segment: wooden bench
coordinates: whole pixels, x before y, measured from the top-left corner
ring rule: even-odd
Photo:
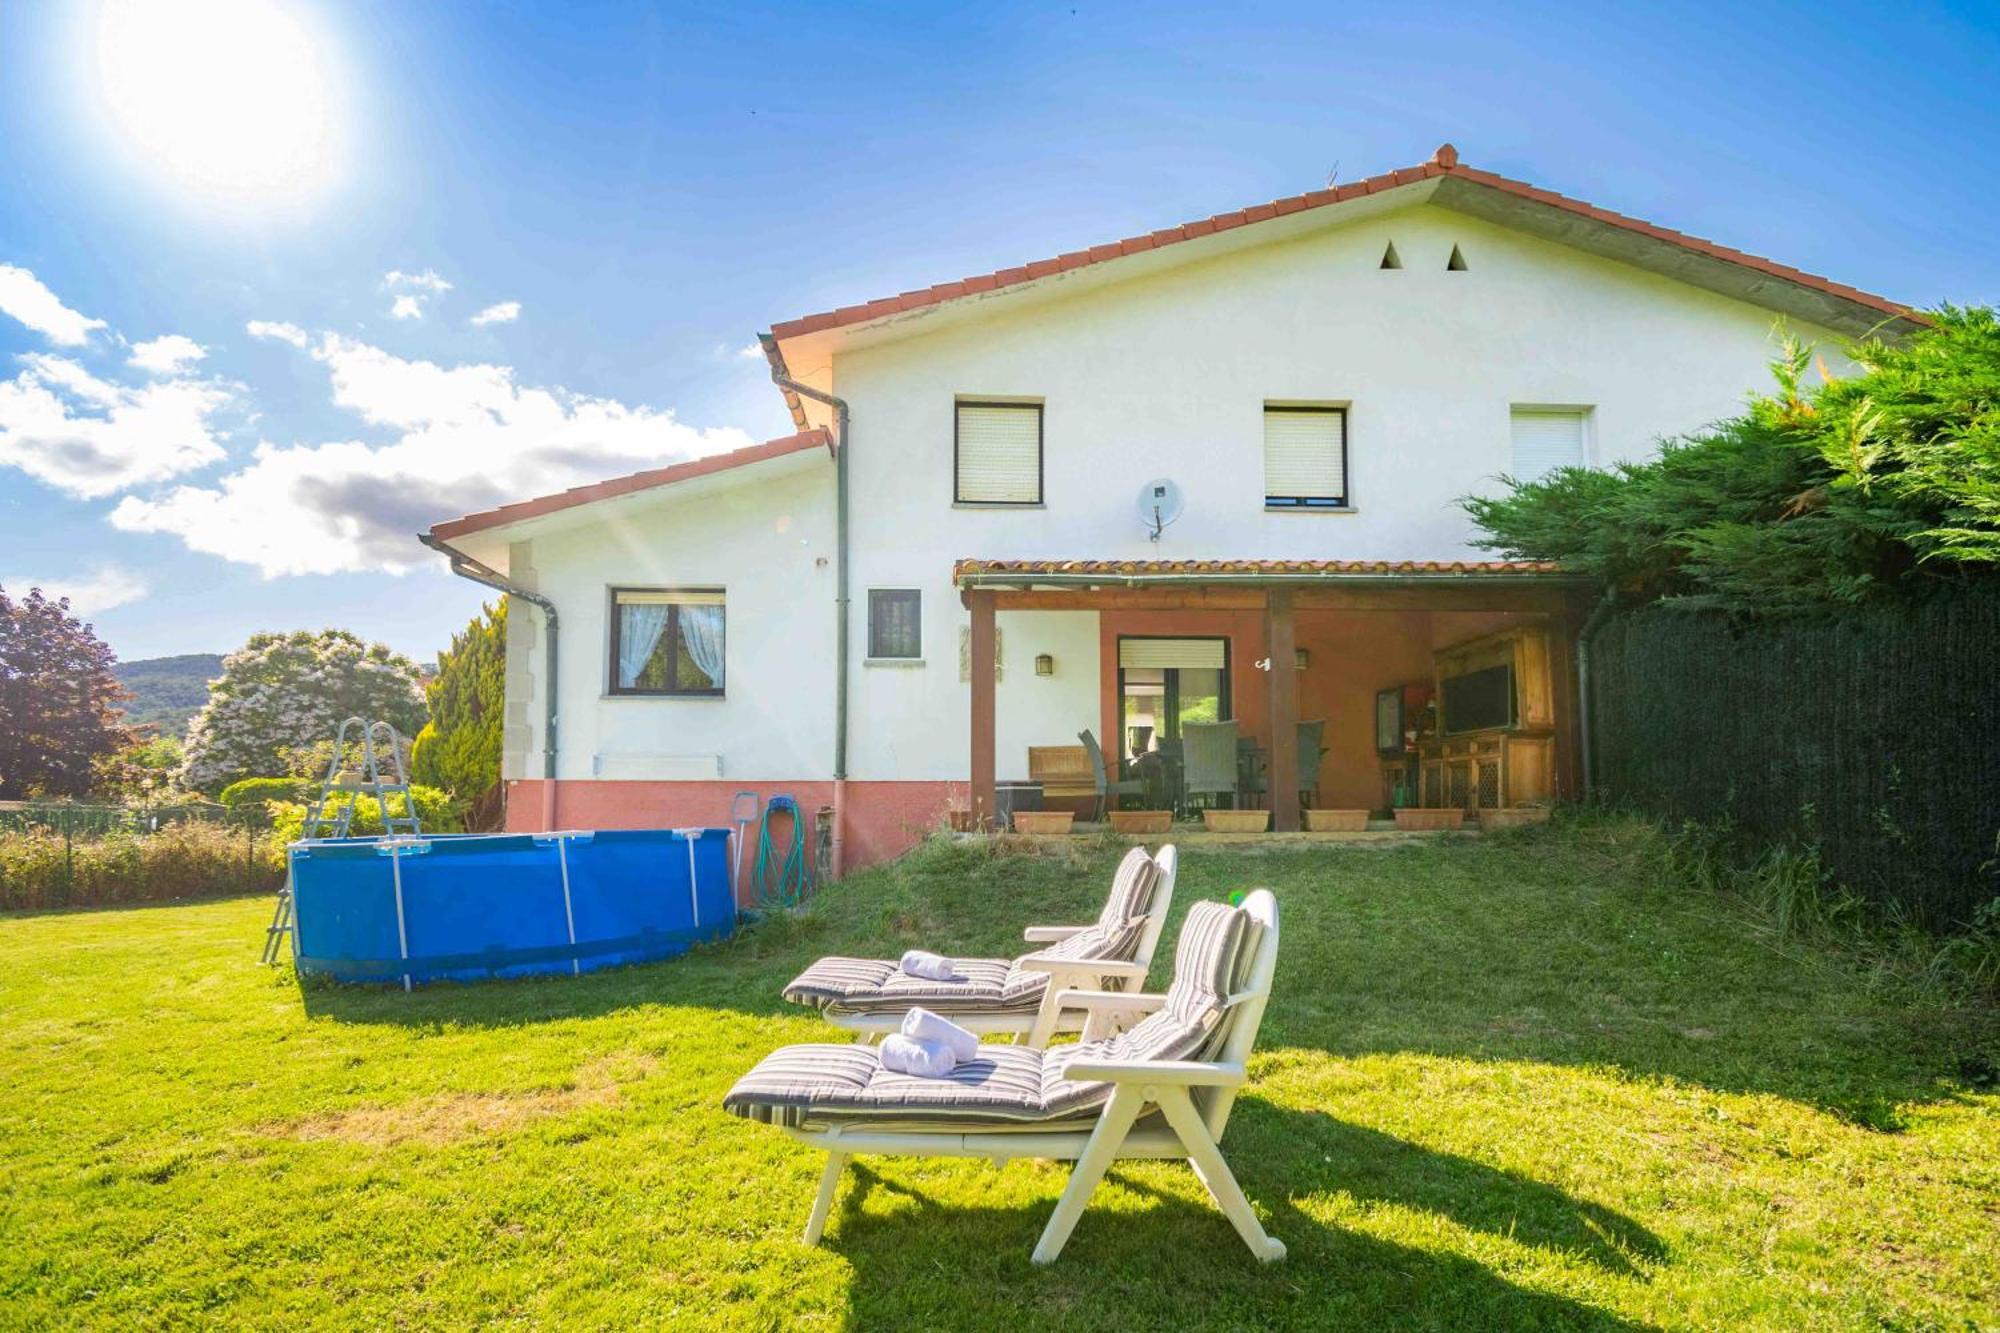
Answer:
[[[1042,786],[1045,804],[1082,799],[1095,801],[1096,782],[1086,748],[1081,745],[1028,747],[1029,780]]]

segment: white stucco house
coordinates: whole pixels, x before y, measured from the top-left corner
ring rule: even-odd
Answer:
[[[1562,464],[1610,465],[1731,412],[1766,381],[1775,319],[1822,344],[1919,319],[1899,303],[1464,165],[1448,144],[1422,165],[944,285],[775,324],[761,341],[798,433],[745,449],[438,523],[424,538],[464,572],[517,594],[508,647],[507,824],[517,830],[722,823],[739,790],[834,807],[838,854],[849,867],[896,853],[955,805],[988,819],[1011,781],[1031,776],[1030,747],[1073,746],[1086,729],[1121,759],[1161,751],[1187,724],[1232,718],[1262,758],[1260,793],[1278,828],[1295,827],[1299,807],[1520,803],[1574,791],[1581,777],[1575,638],[1596,594],[1554,568],[1494,562],[1475,549],[1459,496]],[[1142,486],[1175,482],[1185,509],[1162,529],[1140,520]]]

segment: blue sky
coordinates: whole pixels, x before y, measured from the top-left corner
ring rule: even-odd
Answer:
[[[1059,252],[1422,160],[1449,139],[1466,161],[1919,304],[2000,300],[1999,188],[1984,162],[2000,139],[2000,13],[1991,6],[1768,6],[1470,5],[538,6],[219,0],[163,30],[125,1],[0,6],[0,583],[67,588],[122,658],[231,649],[255,629],[340,625],[429,657],[479,602],[408,534],[462,511],[786,432],[787,418],[747,345],[774,321]]]

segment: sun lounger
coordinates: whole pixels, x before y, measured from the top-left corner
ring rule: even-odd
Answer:
[[[1103,1014],[1141,1010],[1147,1017],[1126,1031],[1049,1049],[984,1042],[975,1058],[941,1080],[884,1072],[875,1047],[850,1043],[789,1046],[766,1057],[724,1096],[725,1110],[772,1125],[829,1155],[805,1234],[808,1245],[820,1240],[845,1164],[856,1154],[1075,1160],[1075,1169],[1032,1255],[1037,1264],[1055,1260],[1110,1163],[1123,1157],[1186,1160],[1258,1260],[1283,1258],[1284,1245],[1267,1235],[1218,1148],[1270,991],[1279,937],[1277,901],[1260,889],[1239,908],[1200,902],[1189,912],[1177,947],[1173,983],[1165,995],[1073,990],[1049,994],[1046,1006]]]
[[[1099,920],[1087,926],[1028,927],[1024,940],[1043,947],[1014,959],[953,958],[956,980],[940,981],[907,975],[894,959],[866,959],[835,956],[820,959],[783,989],[785,999],[821,1009],[828,1019],[864,1042],[895,1031],[907,1009],[921,1005],[983,1035],[1030,1034],[1043,998],[1053,988],[1141,990],[1163,927],[1177,874],[1177,851],[1170,845],[1154,857],[1135,846],[1121,862]]]

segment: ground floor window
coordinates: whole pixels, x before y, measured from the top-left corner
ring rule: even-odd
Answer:
[[[609,653],[611,669],[610,693],[636,695],[718,696],[725,692],[725,597],[721,589],[619,589],[613,589]]]
[[[914,589],[875,588],[868,591],[868,658],[878,660],[915,660],[922,658],[921,615],[921,592]]]
[[[1120,636],[1118,678],[1121,724],[1120,750],[1126,759],[1179,744],[1184,724],[1221,721],[1231,718],[1228,639],[1224,638],[1180,638]]]

